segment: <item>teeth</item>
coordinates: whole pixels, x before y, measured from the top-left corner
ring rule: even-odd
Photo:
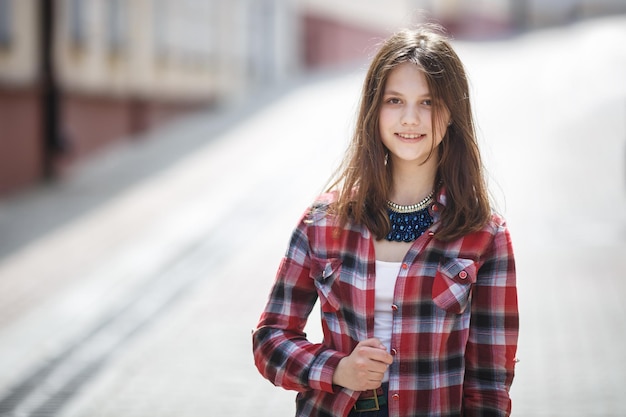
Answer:
[[[414,139],[418,138],[422,136],[421,134],[399,134],[399,136],[400,136],[407,139]]]

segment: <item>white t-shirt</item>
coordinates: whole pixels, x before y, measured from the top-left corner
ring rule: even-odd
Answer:
[[[388,353],[390,349],[393,320],[393,312],[392,308],[395,286],[398,274],[401,266],[401,262],[388,262],[376,260],[375,306],[374,327],[374,337],[378,338],[387,349]],[[383,382],[387,382],[389,378],[388,371],[384,375]]]

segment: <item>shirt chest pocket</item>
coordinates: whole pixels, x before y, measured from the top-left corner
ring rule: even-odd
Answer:
[[[433,302],[439,307],[453,314],[459,314],[464,312],[470,300],[472,286],[476,282],[477,266],[473,260],[462,258],[445,258],[439,265],[433,283],[432,294]]]
[[[335,312],[339,310],[340,306],[340,286],[341,267],[342,263],[340,258],[329,258],[325,259],[317,258],[311,258],[310,276],[313,280],[319,296],[322,311],[327,312]]]

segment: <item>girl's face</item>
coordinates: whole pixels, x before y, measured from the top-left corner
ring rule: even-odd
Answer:
[[[386,83],[382,103],[379,114],[379,129],[382,140],[395,164],[407,163],[423,164],[428,158],[434,143],[434,147],[438,146],[444,136],[450,113],[446,110],[438,110],[445,112],[437,116],[438,124],[435,135],[432,124],[432,114],[433,110],[432,99],[424,73],[419,67],[412,63],[407,62],[399,65],[391,71]]]

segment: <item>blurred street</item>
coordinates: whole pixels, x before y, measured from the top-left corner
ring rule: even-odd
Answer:
[[[193,116],[102,154],[88,165],[78,167],[59,182],[0,202],[0,416],[127,417],[268,416],[293,416],[295,393],[275,388],[260,376],[253,365],[250,334],[262,310],[277,267],[299,215],[320,191],[339,162],[350,135],[365,67],[339,73],[321,74],[251,98],[246,105]],[[521,320],[519,362],[512,390],[514,417],[626,417],[626,303],[626,16],[598,19],[490,42],[457,42],[458,51],[469,72],[480,140],[493,196],[510,225],[517,257]],[[315,322],[311,323],[311,338],[321,337]]]

